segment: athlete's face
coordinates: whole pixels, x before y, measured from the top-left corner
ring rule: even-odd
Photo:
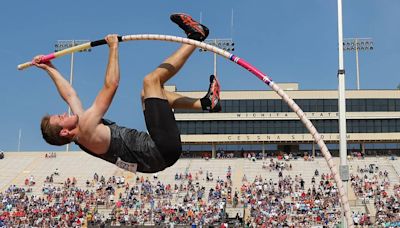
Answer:
[[[64,113],[60,115],[52,115],[50,118],[50,124],[55,125],[57,125],[63,128],[64,129],[69,129],[69,130],[74,128],[77,126],[79,119],[80,118],[76,115],[73,115],[69,116],[65,113]]]

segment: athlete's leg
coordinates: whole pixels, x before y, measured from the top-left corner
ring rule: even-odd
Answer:
[[[214,75],[210,75],[210,83],[208,91],[204,97],[200,98],[195,98],[184,96],[176,92],[174,92],[163,89],[163,93],[168,101],[170,107],[174,109],[186,109],[203,110],[207,110],[210,112],[217,112],[221,111],[220,100],[220,87],[219,83],[217,79]],[[142,102],[144,102],[144,92],[142,89]]]
[[[170,107],[172,107],[174,109],[190,109],[201,110],[202,108],[200,98],[195,98],[187,97],[175,92],[167,91],[165,90],[164,92],[168,100]]]
[[[175,92],[168,91],[164,91],[165,94],[171,107],[175,109],[188,109],[207,110],[210,112],[217,112],[221,111],[220,98],[220,87],[219,83],[217,79],[214,75],[210,75],[210,83],[208,91],[204,97],[200,98],[192,98],[184,96]]]
[[[153,97],[154,98],[168,99],[163,89],[163,84],[167,81],[172,77],[179,71],[196,48],[196,47],[191,45],[183,44],[178,50],[169,57],[160,65],[152,72],[145,77],[143,81],[143,86],[142,97],[143,103],[145,99]],[[209,32],[207,27],[193,20],[189,15],[183,14],[173,14],[170,19],[177,24],[181,28],[182,28],[189,38],[201,41],[205,40]]]
[[[183,44],[178,50],[169,57],[152,72],[145,77],[143,81],[143,98],[145,99],[151,97],[167,99],[163,89],[163,84],[167,81],[177,73],[182,67],[186,61],[194,51],[196,47],[191,45]]]
[[[196,48],[194,46],[183,44],[178,50],[169,57],[158,67],[144,78],[142,96],[146,126],[150,136],[155,146],[152,152],[163,157],[163,167],[150,167],[148,171],[159,171],[174,164],[179,158],[181,154],[182,148],[179,129],[175,120],[174,114],[170,106],[167,93],[163,88],[164,83],[172,77],[178,72]],[[171,19],[181,27],[189,35],[195,36],[204,40],[208,33],[205,32],[205,27],[192,20],[190,16],[180,14],[171,16]]]

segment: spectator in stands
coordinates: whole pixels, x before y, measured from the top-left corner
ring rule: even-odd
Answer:
[[[33,175],[30,175],[29,180],[29,186],[32,186],[36,184],[34,183],[36,183]]]

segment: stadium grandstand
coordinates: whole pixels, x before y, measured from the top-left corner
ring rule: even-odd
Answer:
[[[323,158],[306,159],[302,157],[283,156],[283,157],[270,156],[263,159],[231,158],[210,159],[194,158],[180,159],[174,166],[155,174],[130,173],[82,152],[59,152],[55,153],[33,152],[6,152],[4,159],[0,160],[0,187],[1,191],[0,198],[1,225],[8,227],[63,227],[155,225],[160,226],[187,226],[191,225],[210,226],[226,223],[232,226],[273,227],[279,224],[288,227],[332,227],[340,222],[340,206],[335,185]],[[398,220],[399,192],[399,161],[380,156],[376,157],[354,158],[350,160],[351,185],[349,191],[349,198],[355,225],[370,226],[390,224]],[[335,164],[340,161],[336,157]]]
[[[272,91],[224,91],[220,94],[224,102],[223,113],[191,113],[175,110],[176,118],[180,127],[184,149],[182,157],[176,164],[161,172],[154,174],[131,173],[81,151],[63,152],[4,152],[4,158],[0,160],[0,227],[76,227],[121,226],[187,226],[218,227],[222,225],[230,227],[335,227],[341,223],[341,208],[337,189],[325,161],[311,138],[302,127],[298,120],[276,96]],[[399,220],[400,180],[399,142],[400,136],[400,91],[389,90],[347,91],[348,160],[350,171],[348,194],[354,224],[359,227],[396,227]],[[285,88],[286,92],[303,107],[304,111],[324,137],[331,152],[335,155],[334,162],[339,166],[338,147],[337,91],[300,91],[297,84],[288,84]],[[186,92],[193,96],[198,92]]]

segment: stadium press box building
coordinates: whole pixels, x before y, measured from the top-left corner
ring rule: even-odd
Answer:
[[[313,141],[312,137],[297,116],[289,107],[274,91],[264,90],[266,91],[221,91],[222,109],[220,113],[196,112],[185,110],[174,110],[179,129],[180,129],[184,152],[197,155],[207,152],[214,157],[217,152],[233,153],[237,156],[243,156],[243,153],[250,152],[270,154],[285,152],[302,154],[306,152],[312,155],[319,154],[319,148]],[[400,90],[346,90],[346,118],[348,147],[348,153],[355,152],[362,152],[367,155],[400,155]],[[278,84],[300,107],[322,136],[332,154],[338,156],[339,146],[339,133],[338,90],[299,90],[297,83]],[[193,97],[202,97],[206,91],[198,91],[185,92],[179,91],[180,94]],[[177,91],[175,86],[168,86],[167,89],[171,91]]]

